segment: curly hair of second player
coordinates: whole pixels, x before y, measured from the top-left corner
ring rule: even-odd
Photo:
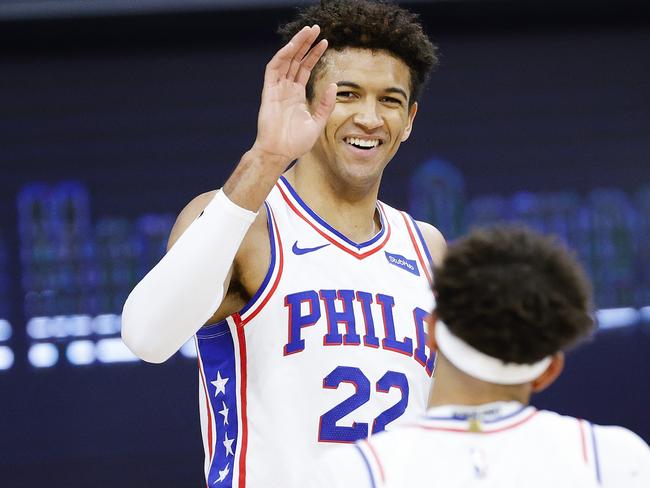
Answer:
[[[472,232],[465,238],[451,246],[440,268],[436,270],[434,289],[437,295],[437,313],[453,333],[480,351],[507,362],[529,364],[569,347],[590,334],[593,329],[591,287],[582,268],[572,254],[555,239],[523,227],[511,226],[498,226]]]
[[[402,60],[409,68],[411,80],[409,105],[417,101],[430,72],[438,61],[437,50],[424,32],[417,15],[396,5],[382,1],[356,0],[322,0],[319,5],[314,5],[301,10],[296,18],[277,29],[286,43],[304,27],[318,24],[322,30],[318,39],[327,38],[329,49],[338,51],[348,48],[359,48],[387,51]],[[307,100],[313,100],[313,80],[317,78],[323,66],[323,57],[312,71],[312,75],[306,87]]]

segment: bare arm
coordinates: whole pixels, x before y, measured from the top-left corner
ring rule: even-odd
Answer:
[[[305,87],[313,68],[328,46],[325,39],[312,46],[320,31],[317,26],[304,28],[270,60],[266,68],[258,121],[258,133],[252,148],[244,154],[222,190],[198,196],[181,212],[170,236],[167,255],[139,282],[127,299],[122,316],[122,339],[138,357],[151,362],[164,362],[208,320],[228,313],[236,303],[227,299],[232,296],[233,281],[250,289],[256,278],[241,280],[242,276],[251,277],[249,268],[235,274],[238,264],[256,267],[257,252],[250,252],[251,243],[259,242],[259,232],[265,233],[263,214],[255,216],[277,180],[290,162],[309,151],[322,131],[326,121],[334,107],[336,86],[332,84],[310,110],[306,100]],[[253,257],[251,265],[243,255]]]

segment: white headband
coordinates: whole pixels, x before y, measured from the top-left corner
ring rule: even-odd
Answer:
[[[435,338],[440,350],[453,365],[468,375],[487,382],[506,385],[522,384],[534,380],[546,370],[551,362],[552,358],[548,356],[533,364],[505,363],[501,360],[479,351],[451,333],[444,322],[438,320],[435,329]]]

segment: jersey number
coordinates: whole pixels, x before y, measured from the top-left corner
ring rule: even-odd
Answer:
[[[319,436],[319,442],[334,442],[351,443],[369,436],[368,423],[353,422],[351,426],[337,426],[336,422],[370,400],[371,389],[370,382],[360,369],[355,367],[339,366],[323,379],[323,388],[330,389],[337,389],[341,383],[349,383],[355,386],[355,393],[351,396],[328,411],[320,417]],[[372,434],[383,431],[389,423],[401,416],[408,406],[409,388],[406,376],[402,373],[392,371],[388,371],[376,382],[376,392],[387,393],[392,388],[399,388],[401,392],[401,399],[374,419],[372,427]]]

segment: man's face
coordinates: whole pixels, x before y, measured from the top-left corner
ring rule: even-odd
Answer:
[[[381,177],[382,171],[395,154],[401,143],[409,137],[418,104],[413,104],[409,110],[408,101],[410,94],[410,73],[406,63],[384,51],[374,51],[356,48],[347,48],[341,51],[329,51],[325,54],[323,69],[314,83],[314,102],[318,100],[330,82],[338,85],[336,104],[323,132],[312,149],[312,154],[338,176],[346,181],[362,184],[372,183]]]

